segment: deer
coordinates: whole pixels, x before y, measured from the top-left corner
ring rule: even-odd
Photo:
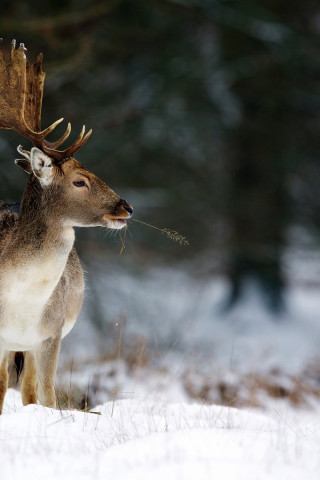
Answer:
[[[111,229],[122,229],[133,214],[133,208],[100,179],[75,159],[73,155],[85,144],[93,130],[85,132],[85,125],[76,140],[64,150],[60,149],[71,132],[70,122],[62,137],[55,141],[50,141],[46,138],[64,118],[60,119],[41,131],[41,113],[45,73],[42,69],[42,53],[33,64],[28,61],[24,44],[17,48],[15,39],[11,42],[10,63],[6,62],[2,39],[0,39],[0,128],[12,130],[33,143],[31,150],[25,150],[20,144],[17,149],[22,158],[16,159],[15,164],[24,170],[29,177],[20,203],[4,203],[0,205],[0,414],[8,386],[10,362],[16,362],[21,370],[19,377],[23,405],[39,403],[46,407],[56,408],[55,379],[61,343],[61,339],[69,333],[78,318],[82,305],[84,293],[84,277],[80,261],[74,246],[75,235],[74,227],[105,227]]]

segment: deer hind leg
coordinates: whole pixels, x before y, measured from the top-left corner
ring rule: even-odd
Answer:
[[[38,398],[40,403],[45,406],[56,408],[56,396],[54,386],[56,372],[61,341],[61,336],[54,338],[50,338],[42,343],[35,351],[35,360],[38,382]]]
[[[8,372],[8,353],[0,350],[0,363],[1,361],[0,368],[0,415],[2,412],[3,404],[5,395],[8,387],[8,381],[9,377]]]
[[[21,389],[23,405],[33,404],[37,404],[37,377],[35,363],[34,354],[30,351],[24,353],[24,365],[22,373]]]

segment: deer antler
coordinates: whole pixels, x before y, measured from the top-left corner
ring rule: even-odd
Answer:
[[[59,123],[63,121],[62,117],[47,128],[41,131],[41,114],[43,91],[45,74],[42,70],[42,54],[40,54],[33,65],[29,63],[26,57],[26,47],[21,43],[17,50],[15,39],[11,43],[10,64],[6,64],[5,58],[2,46],[2,39],[0,39],[0,128],[14,130],[33,142],[35,146],[39,148],[58,163],[62,162],[73,155],[76,151],[82,147],[92,133],[92,129],[84,136],[85,128],[84,126],[75,142],[64,150],[56,150],[68,137],[71,131],[71,125],[69,123],[65,132],[59,140],[52,142],[46,140],[47,135],[53,131]]]

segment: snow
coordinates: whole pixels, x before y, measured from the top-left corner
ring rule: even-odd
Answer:
[[[5,402],[4,413],[0,419],[0,444],[1,480],[14,478],[79,479],[103,479],[110,478],[122,480],[166,479],[244,479],[273,479],[282,478],[314,480],[319,478],[320,460],[320,424],[318,414],[297,413],[286,410],[282,413],[264,414],[226,407],[179,403],[161,403],[150,400],[119,400],[115,402],[108,402],[94,408],[93,413],[67,410],[56,410],[37,405],[22,407],[19,393],[9,389]]]
[[[38,405],[22,406],[20,392],[10,389],[6,396],[3,414],[0,418],[0,450],[1,480],[41,478],[54,479],[104,480],[108,478],[126,480],[189,480],[200,479],[236,480],[318,479],[320,468],[320,365],[319,352],[320,330],[320,299],[316,283],[292,282],[286,293],[287,311],[275,318],[266,310],[255,284],[249,281],[244,295],[235,308],[228,312],[222,307],[230,286],[223,277],[207,277],[190,274],[196,268],[187,266],[133,268],[121,258],[121,268],[118,261],[100,261],[85,268],[90,278],[83,312],[75,327],[62,343],[60,366],[57,377],[57,387],[62,389],[62,397],[80,406],[83,393],[87,393],[93,408],[88,412],[60,408],[55,410]],[[100,327],[93,327],[94,315],[99,319]]]
[[[189,270],[184,264],[181,268],[159,267],[144,268],[143,272],[128,267],[121,269],[116,263],[100,261],[89,265],[87,269],[91,277],[83,312],[71,334],[62,343],[62,365],[72,357],[76,359],[75,364],[79,364],[79,358],[92,356],[92,345],[98,355],[117,345],[121,335],[123,344],[144,343],[156,370],[167,368],[177,384],[192,376],[194,383],[198,375],[211,378],[211,384],[221,381],[231,383],[236,376],[238,385],[242,383],[245,375],[274,376],[276,371],[286,387],[298,378],[306,380],[312,370],[319,370],[320,314],[320,299],[317,287],[296,283],[290,284],[285,297],[287,310],[276,317],[266,310],[261,294],[249,278],[242,300],[230,311],[224,310],[224,302],[228,295],[230,286],[224,277],[196,277],[189,273],[196,270],[193,264]],[[100,367],[94,366],[89,370],[85,365],[86,373],[82,386],[99,371],[102,375]],[[102,330],[92,328],[92,319],[94,308],[100,319]],[[131,379],[126,377],[123,388],[126,392]],[[214,396],[208,401],[219,401]],[[319,372],[314,375],[319,379]]]

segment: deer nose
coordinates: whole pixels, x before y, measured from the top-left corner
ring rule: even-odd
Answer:
[[[119,203],[120,203],[123,207],[130,215],[131,217],[133,213],[133,208],[123,199],[121,199]]]

